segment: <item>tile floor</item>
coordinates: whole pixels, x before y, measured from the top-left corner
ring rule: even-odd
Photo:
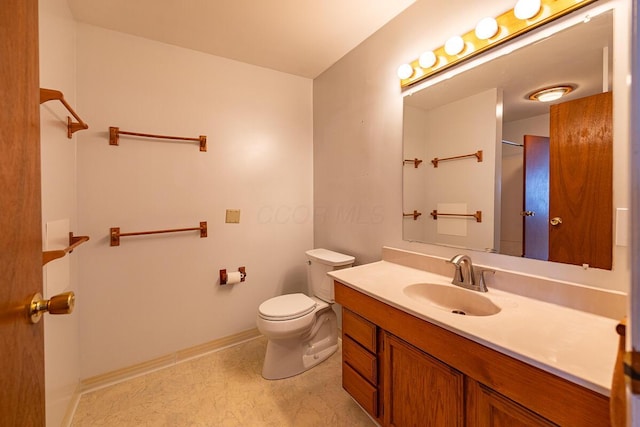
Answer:
[[[341,360],[340,351],[313,369],[295,377],[276,381],[266,381],[260,375],[267,339],[261,337],[230,348],[194,359],[117,384],[87,393],[82,396],[71,425],[75,427],[96,426],[238,426],[248,427],[277,426],[371,426],[375,425],[353,401],[341,387]]]

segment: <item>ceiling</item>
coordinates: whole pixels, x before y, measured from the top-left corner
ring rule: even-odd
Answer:
[[[77,21],[194,50],[288,73],[308,78],[316,77],[414,2],[416,0],[107,0],[68,0],[72,13]]]

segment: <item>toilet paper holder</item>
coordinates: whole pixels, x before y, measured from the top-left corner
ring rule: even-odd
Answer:
[[[220,272],[220,284],[222,285],[226,285],[229,280],[229,276],[226,269],[221,269]],[[240,273],[240,282],[244,282],[246,277],[246,270],[244,266],[238,268],[238,272]],[[237,282],[233,282],[231,283],[235,283]]]

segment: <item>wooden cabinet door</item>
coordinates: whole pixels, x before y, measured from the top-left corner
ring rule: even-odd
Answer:
[[[403,427],[421,426],[440,427],[451,427],[462,426],[464,422],[464,379],[461,373],[390,334],[384,333],[383,367],[384,389],[384,425]]]
[[[479,427],[526,427],[555,426],[556,424],[550,422],[544,418],[516,403],[501,395],[488,387],[477,382],[471,379],[467,379],[467,424]]]

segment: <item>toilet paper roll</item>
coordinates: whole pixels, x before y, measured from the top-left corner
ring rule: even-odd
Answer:
[[[232,284],[239,283],[241,280],[241,273],[239,272],[229,272],[231,273],[227,273],[227,284]]]

